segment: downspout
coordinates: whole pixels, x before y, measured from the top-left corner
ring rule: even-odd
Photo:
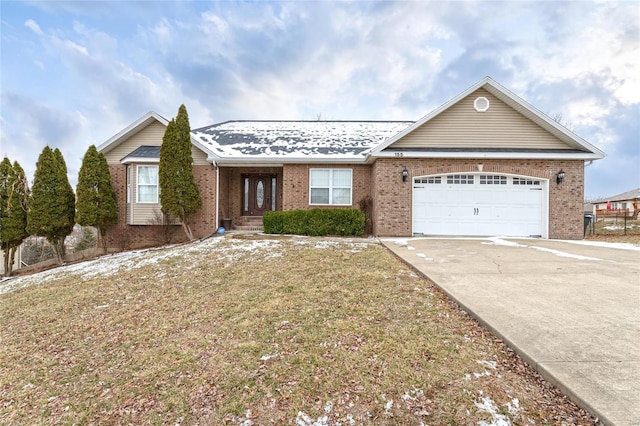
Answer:
[[[219,190],[220,186],[219,181],[220,175],[219,171],[219,167],[215,161],[211,161],[214,166],[216,170],[216,195],[215,200],[216,204],[215,209],[215,217],[216,223],[215,221],[216,231],[219,227],[220,222],[219,219]]]

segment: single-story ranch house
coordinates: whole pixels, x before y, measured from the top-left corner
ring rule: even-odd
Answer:
[[[490,78],[486,77],[416,122],[404,121],[230,121],[191,130],[194,173],[203,201],[203,207],[190,221],[195,235],[201,237],[213,233],[226,218],[237,224],[262,216],[265,211],[319,208],[358,208],[361,200],[371,197],[373,233],[378,236],[444,235],[451,236],[534,236],[544,238],[579,239],[583,238],[584,163],[603,158],[604,153],[550,118]],[[159,149],[168,120],[150,111],[98,147],[107,158],[118,199],[119,224],[108,233],[107,241],[115,246],[126,230],[129,247],[153,245],[157,233]]]

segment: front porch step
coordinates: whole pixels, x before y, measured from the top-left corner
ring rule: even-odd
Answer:
[[[245,216],[240,218],[236,224],[232,224],[232,229],[240,231],[264,231],[262,217],[260,216]]]
[[[236,226],[232,226],[232,230],[237,231],[260,231],[260,232],[264,231],[264,230],[263,226],[251,226],[240,225]]]

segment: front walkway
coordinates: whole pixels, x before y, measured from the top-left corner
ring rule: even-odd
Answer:
[[[640,425],[640,249],[613,244],[606,247],[600,247],[581,242],[529,239],[485,239],[383,238],[381,243],[427,276],[517,352],[520,356],[577,403],[599,417],[605,424],[624,425]]]

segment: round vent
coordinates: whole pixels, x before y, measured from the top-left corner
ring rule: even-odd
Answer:
[[[479,97],[475,99],[474,103],[474,107],[476,111],[481,112],[486,112],[489,108],[490,104],[489,100],[485,97]]]

